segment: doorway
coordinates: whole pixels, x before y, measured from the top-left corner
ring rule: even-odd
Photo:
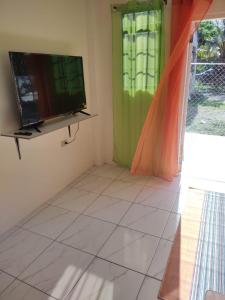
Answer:
[[[220,182],[225,182],[225,19],[214,19],[212,20],[205,20],[201,22],[199,28],[193,36],[192,46],[192,54],[189,86],[184,145],[184,158],[183,171],[190,177]]]

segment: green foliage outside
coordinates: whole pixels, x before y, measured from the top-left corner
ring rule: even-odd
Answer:
[[[219,61],[225,62],[225,19],[217,20],[219,19],[215,20],[202,21],[198,30],[198,47],[197,56],[198,60],[210,62],[209,61],[217,62],[221,62]]]
[[[193,61],[191,73],[190,94],[188,104],[186,131],[204,134],[225,136],[225,19],[221,20],[209,20],[201,22],[196,36],[194,37],[193,42],[196,51],[193,52]]]

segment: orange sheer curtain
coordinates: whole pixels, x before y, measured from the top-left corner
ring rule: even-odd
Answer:
[[[179,170],[178,152],[179,144],[179,114],[181,110],[184,83],[183,82],[186,66],[186,56],[188,44],[198,24],[192,21],[201,21],[206,14],[213,0],[172,0],[172,14],[171,37],[171,54],[167,63],[146,118],[132,163],[131,174],[140,174],[160,177],[167,180],[171,180],[178,174]]]

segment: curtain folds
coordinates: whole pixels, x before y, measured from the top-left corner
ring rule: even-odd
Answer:
[[[181,110],[183,91],[184,77],[186,65],[186,59],[187,47],[190,40],[199,23],[192,21],[201,21],[206,14],[213,0],[172,0],[172,15],[171,38],[171,53],[169,59],[163,72],[158,86],[148,111],[132,163],[131,173],[154,176],[160,177],[167,180],[171,180],[178,174],[179,168],[178,154],[179,142],[179,114]]]
[[[161,71],[163,63],[162,26],[163,15],[162,10],[161,0],[155,0],[149,4],[132,1],[125,5],[121,5],[112,13],[113,31],[113,105],[114,139],[114,161],[124,166],[130,167],[137,144],[152,97],[158,85]]]

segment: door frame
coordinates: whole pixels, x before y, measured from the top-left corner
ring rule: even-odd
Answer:
[[[187,111],[188,107],[189,88],[191,76],[191,65],[192,57],[193,45],[192,40],[191,40],[187,47],[186,64],[186,69],[184,77],[184,85],[183,94],[180,112],[179,129],[179,142],[178,149],[179,157],[178,155],[179,162],[179,166],[180,172],[182,169],[183,162],[184,160],[184,145],[186,126]],[[220,15],[222,14],[214,14],[212,15],[210,14],[203,19],[202,21],[206,20],[225,19],[225,12],[223,16]],[[197,19],[196,22],[198,22]]]
[[[182,170],[182,166],[184,158],[184,145],[186,126],[187,111],[188,105],[189,89],[191,74],[191,65],[192,57],[193,45],[192,40],[191,40],[188,45],[187,49],[186,58],[186,69],[184,79],[184,87],[182,101],[180,112],[180,120],[179,125],[180,123],[179,134],[179,147],[178,151],[179,155],[178,157],[179,161],[179,167],[180,171]]]

